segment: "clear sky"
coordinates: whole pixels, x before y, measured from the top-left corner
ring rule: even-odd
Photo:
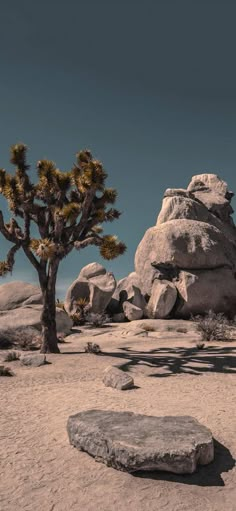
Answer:
[[[105,265],[119,279],[132,271],[135,250],[146,229],[155,224],[163,193],[167,187],[186,187],[192,175],[204,172],[216,173],[226,180],[232,190],[236,191],[236,70],[235,61],[236,39],[236,2],[228,0],[65,0],[0,0],[0,166],[9,169],[8,154],[10,144],[22,141],[29,146],[33,176],[35,162],[45,157],[54,160],[60,169],[69,170],[74,160],[74,154],[81,148],[90,148],[96,157],[103,161],[109,176],[108,185],[118,188],[119,197],[116,206],[124,212],[119,220],[107,226],[106,231],[118,235],[128,246],[127,254]],[[103,262],[94,248],[72,253],[62,264],[58,280],[57,296],[62,297],[64,292],[85,264],[94,261]],[[37,281],[37,275],[23,255],[18,255],[13,275],[1,281],[16,280]],[[1,235],[0,242],[0,259],[4,260],[7,246]],[[0,208],[7,212],[3,199],[0,199]]]

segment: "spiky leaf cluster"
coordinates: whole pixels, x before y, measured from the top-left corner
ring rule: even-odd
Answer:
[[[6,275],[9,271],[9,266],[7,262],[5,261],[1,261],[0,264],[0,276],[2,277]]]
[[[101,255],[104,259],[109,260],[113,259],[119,256],[120,255],[124,254],[126,247],[124,243],[118,241],[117,237],[112,235],[104,235],[102,241],[100,248],[100,253]]]
[[[53,258],[56,253],[56,244],[52,241],[46,238],[47,239],[36,240],[38,239],[32,239],[30,243],[30,247],[35,254],[40,258],[45,261],[46,261]]]
[[[107,175],[101,162],[94,158],[89,150],[84,150],[77,153],[75,163],[70,171],[64,172],[58,169],[53,161],[45,159],[38,161],[37,166],[38,180],[37,184],[32,183],[27,172],[29,168],[26,158],[28,148],[21,143],[11,147],[11,163],[16,166],[14,175],[7,173],[4,169],[0,169],[0,192],[7,200],[13,216],[9,224],[5,224],[0,211],[0,230],[7,240],[15,244],[15,251],[22,247],[27,257],[37,270],[45,272],[54,261],[64,259],[75,246],[79,250],[89,245],[95,245],[99,247],[101,255],[106,259],[112,259],[125,252],[125,245],[117,240],[115,236],[103,234],[102,222],[111,222],[119,218],[121,213],[113,207],[108,207],[116,202],[117,194],[116,190],[105,186]],[[13,268],[14,254],[12,253],[7,261],[0,263],[0,274],[4,275]],[[37,225],[39,232],[39,238],[31,239],[30,235],[32,222]],[[20,217],[23,222],[23,228],[19,226],[15,217]]]

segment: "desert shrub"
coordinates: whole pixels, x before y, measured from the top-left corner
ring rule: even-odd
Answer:
[[[202,341],[221,340],[225,340],[229,339],[229,329],[230,323],[223,313],[216,313],[211,310],[204,316],[197,315],[191,318],[197,325],[197,330],[200,332]]]
[[[6,362],[9,362],[19,360],[20,356],[20,355],[21,354],[16,351],[11,351],[9,352],[8,352],[4,358],[5,363]]]
[[[17,330],[17,337],[15,343],[16,346],[23,350],[35,350],[40,348],[41,344],[41,337],[40,332],[39,332],[32,328],[25,328],[21,330]]]
[[[85,319],[82,316],[80,312],[77,312],[75,313],[71,315],[70,314],[70,318],[71,318],[73,322],[73,326],[80,326],[84,324],[85,323]]]
[[[57,299],[56,303],[56,307],[61,309],[65,311],[66,313],[65,309],[64,304],[64,302],[63,302],[58,299]]]
[[[85,320],[91,327],[95,328],[104,326],[107,323],[111,321],[111,319],[108,314],[103,313],[103,314],[88,312],[85,316]]]
[[[79,326],[85,324],[86,319],[86,315],[88,311],[89,302],[88,299],[84,298],[79,298],[75,303],[76,308],[76,312],[71,315],[70,316],[73,322],[73,326]]]
[[[204,349],[205,345],[202,341],[197,341],[196,344],[197,349],[201,350]]]
[[[102,350],[101,349],[99,345],[91,342],[87,342],[86,347],[85,345],[84,351],[87,353],[91,353],[96,354],[101,353]]]
[[[3,365],[1,365],[0,368],[0,378],[1,376],[5,376],[9,377],[14,375],[14,374],[11,369]]]
[[[26,350],[32,350],[40,348],[41,342],[41,337],[39,332],[35,328],[31,327],[21,327],[17,329],[9,328],[0,332],[0,345],[2,349],[5,344],[4,350],[5,349],[11,348],[15,347],[19,349]]]

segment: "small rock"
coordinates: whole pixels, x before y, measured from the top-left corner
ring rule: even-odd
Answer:
[[[119,390],[126,390],[132,388],[134,385],[134,381],[132,377],[117,367],[113,366],[110,366],[106,368],[104,372],[103,383],[107,386],[118,389]]]
[[[127,301],[126,300],[123,304],[123,310],[126,318],[130,321],[141,319],[143,316],[143,310],[138,307]]]
[[[171,312],[175,304],[177,297],[177,290],[174,284],[166,280],[155,279],[152,287],[150,299],[147,306],[146,311],[148,317],[154,319],[162,319],[167,317]]]
[[[22,365],[37,367],[44,365],[46,362],[46,356],[43,354],[24,354],[20,356],[20,361]]]

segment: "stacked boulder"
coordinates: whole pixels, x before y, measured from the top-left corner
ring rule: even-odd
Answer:
[[[142,319],[146,305],[145,299],[140,290],[141,282],[136,273],[132,272],[126,277],[118,281],[116,289],[108,306],[108,311],[113,317],[114,321],[124,321],[126,318],[131,321],[133,320]]]
[[[236,228],[233,222],[231,200],[234,195],[228,188],[227,184],[215,174],[202,174],[193,177],[187,189],[167,189],[164,195],[162,207],[157,219],[156,225],[147,230],[137,248],[135,256],[135,271],[116,283],[114,276],[98,263],[92,263],[83,268],[78,277],[70,287],[66,295],[65,308],[70,316],[76,309],[76,303],[79,298],[86,298],[91,312],[101,313],[105,311],[113,317],[113,321],[137,320],[144,317],[157,319],[172,318],[188,318],[192,315],[203,314],[211,310],[234,316],[236,311]]]
[[[150,297],[147,307],[147,315],[158,318],[167,316],[186,318],[193,314],[205,314],[209,309],[234,316],[236,309],[236,229],[232,217],[233,210],[230,203],[234,194],[228,190],[227,184],[214,174],[203,174],[193,177],[187,189],[168,189],[165,193],[161,211],[157,219],[156,226],[149,228],[146,232],[137,249],[135,256],[135,269],[140,282],[140,288],[142,293]]]
[[[104,313],[105,310],[111,299],[116,287],[116,281],[113,274],[107,271],[101,264],[95,262],[87,265],[82,269],[77,278],[71,285],[67,291],[64,306],[66,311],[70,316],[77,312],[78,306],[78,299],[84,299],[87,301],[87,308],[91,313],[100,314]]]

